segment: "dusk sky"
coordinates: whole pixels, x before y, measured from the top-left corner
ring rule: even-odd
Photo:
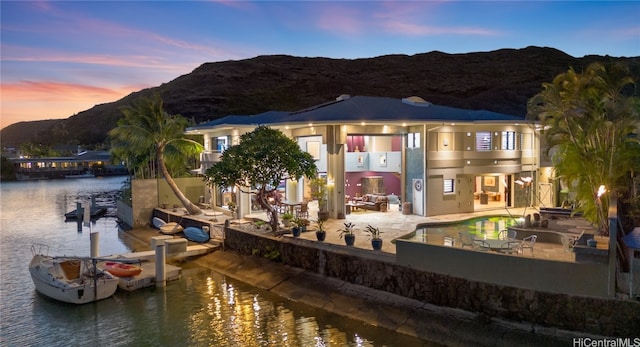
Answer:
[[[134,91],[159,85],[189,73],[205,62],[248,59],[261,55],[283,54],[302,57],[367,58],[390,54],[413,54],[437,51],[455,54],[532,46],[553,47],[575,57],[587,55],[640,56],[640,2],[544,1],[489,1],[239,1],[3,1],[1,5],[1,107],[0,128],[20,121],[65,118],[99,104],[116,101]]]

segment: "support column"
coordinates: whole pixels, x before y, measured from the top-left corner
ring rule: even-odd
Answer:
[[[338,218],[338,214],[344,218],[345,206],[344,196],[345,186],[344,172],[345,168],[344,144],[346,141],[346,134],[341,130],[341,126],[327,126],[327,150],[328,154],[327,167],[327,173],[329,194],[328,207],[331,218]]]

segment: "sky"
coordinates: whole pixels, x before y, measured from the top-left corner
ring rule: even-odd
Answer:
[[[596,54],[623,57],[640,56],[640,2],[634,1],[280,1],[24,1],[1,0],[0,5],[0,128],[22,121],[66,118],[99,104],[116,101],[132,92],[162,84],[189,73],[205,62],[249,59],[261,55],[283,54],[302,57],[367,58],[391,54],[411,55],[435,51],[456,54],[535,46],[556,48],[574,57]]]

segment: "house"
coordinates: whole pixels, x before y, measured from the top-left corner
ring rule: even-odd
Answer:
[[[60,157],[35,157],[37,158],[24,157],[8,158],[14,166],[18,180],[26,180],[56,178],[75,177],[79,175],[111,176],[118,175],[127,175],[128,171],[126,167],[119,163],[112,163],[111,154],[107,151],[79,151],[77,155]]]
[[[552,180],[550,162],[541,162],[539,125],[519,117],[481,110],[468,110],[436,105],[415,96],[402,99],[379,97],[342,95],[329,102],[293,112],[272,111],[250,116],[229,116],[188,128],[186,133],[204,135],[205,150],[201,155],[200,174],[216,162],[227,147],[238,143],[241,134],[252,131],[257,125],[266,125],[282,131],[293,139],[316,159],[320,175],[326,176],[330,189],[328,208],[333,219],[347,212],[351,203],[373,196],[386,196],[387,208],[401,208],[404,213],[425,216],[471,212],[481,209],[535,206],[557,206],[557,188]],[[240,217],[252,211],[251,198],[230,188],[222,191],[208,190],[205,197],[216,206],[223,207],[230,198],[236,201]],[[281,188],[287,200],[301,201],[310,198],[308,183],[304,180],[283,182]]]

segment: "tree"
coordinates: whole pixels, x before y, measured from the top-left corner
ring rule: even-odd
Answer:
[[[269,214],[271,228],[275,233],[278,229],[278,212],[268,201],[268,195],[275,191],[282,180],[289,178],[298,180],[304,176],[310,178],[315,177],[317,170],[314,159],[309,153],[302,151],[298,144],[280,131],[264,126],[259,126],[254,131],[241,135],[239,144],[226,149],[222,155],[220,161],[216,163],[206,171],[205,178],[209,185],[216,185],[221,188],[238,187],[243,193],[255,193],[260,206]]]
[[[198,142],[188,138],[184,133],[185,127],[190,124],[187,119],[179,115],[171,115],[164,111],[162,98],[157,93],[148,98],[144,97],[136,100],[133,106],[124,106],[120,108],[125,117],[118,121],[118,126],[110,131],[109,135],[112,139],[112,152],[116,157],[124,158],[129,162],[140,162],[140,158],[145,158],[151,149],[157,161],[157,165],[168,185],[190,214],[202,214],[201,210],[186,197],[178,187],[168,169],[168,163],[184,163],[186,157],[195,155],[203,150],[203,146]]]
[[[528,103],[528,119],[539,119],[544,127],[543,135],[557,175],[571,186],[579,203],[578,210],[583,212],[585,217],[599,227],[603,233],[608,234],[607,214],[610,194],[597,195],[598,188],[602,185],[610,192],[616,194],[628,189],[628,178],[634,176],[640,169],[640,144],[637,139],[640,132],[640,110],[638,97],[629,95],[633,92],[634,83],[627,68],[620,64],[607,66],[595,62],[582,73],[578,73],[571,68],[565,73],[559,75],[550,83],[543,84],[543,91],[534,96]]]

